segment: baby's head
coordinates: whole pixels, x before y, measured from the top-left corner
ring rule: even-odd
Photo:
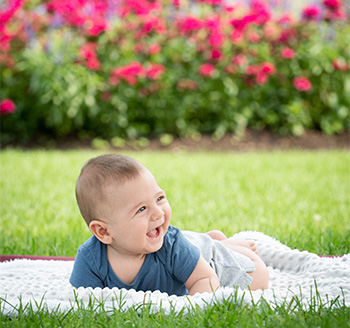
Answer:
[[[136,160],[122,155],[103,155],[88,161],[82,169],[76,185],[76,197],[82,215],[93,234],[103,243],[111,246],[117,252],[123,252],[129,254],[145,254],[157,251],[162,245],[164,236],[168,229],[171,217],[171,208],[167,200],[165,192],[161,189],[151,172]]]
[[[136,160],[126,156],[115,154],[109,154],[90,159],[83,167],[76,184],[76,198],[81,213],[88,226],[92,220],[100,220],[104,217],[107,198],[106,191],[110,185],[121,185],[130,180],[134,179],[139,176],[141,171],[146,168],[141,163]]]

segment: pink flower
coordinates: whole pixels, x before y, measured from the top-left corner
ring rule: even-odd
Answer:
[[[257,84],[261,85],[265,84],[268,80],[268,74],[263,71],[260,71],[256,76],[256,80]]]
[[[287,13],[288,14],[284,14],[278,19],[277,23],[282,25],[284,24],[288,24],[292,23],[293,19],[291,15]]]
[[[305,8],[302,13],[304,19],[309,20],[317,20],[319,18],[320,12],[320,8],[314,5],[310,5]]]
[[[337,11],[338,10],[341,8],[341,2],[337,0],[324,0],[323,2],[324,6],[331,10]]]
[[[164,72],[165,71],[165,67],[163,65],[159,64],[151,64],[151,66],[146,70],[146,74],[147,78],[154,80],[155,80],[159,79]]]
[[[281,50],[281,54],[282,58],[289,59],[293,59],[295,56],[295,51],[293,49],[286,47],[282,49]]]
[[[254,31],[250,31],[248,34],[248,40],[253,43],[255,43],[259,42],[260,38],[260,37],[258,33]]]
[[[275,66],[272,63],[268,62],[264,62],[261,66],[260,68],[262,72],[267,73],[265,74],[271,75],[275,74],[276,70]]]
[[[85,65],[90,69],[95,71],[101,68],[99,67],[101,66],[96,53],[97,45],[97,44],[92,42],[88,42],[80,48],[79,52],[81,57],[86,61]]]
[[[199,30],[204,27],[204,26],[203,22],[199,19],[195,17],[189,16],[188,16],[183,19],[183,20],[178,22],[179,27],[180,31],[184,34]]]
[[[250,10],[253,17],[254,15],[254,23],[258,25],[262,25],[269,21],[271,19],[272,15],[271,10],[269,6],[266,1],[260,0],[251,0],[251,8]]]
[[[246,82],[250,82],[247,84],[252,87],[255,78],[256,83],[260,85],[261,85],[265,84],[268,80],[269,76],[274,75],[276,70],[275,67],[272,63],[268,62],[265,62],[259,65],[252,65],[248,66],[245,72],[247,76]]]
[[[157,17],[148,17],[143,24],[142,29],[139,33],[137,37],[142,38],[152,33],[162,34],[166,31],[166,27],[164,23],[161,18]]]
[[[214,47],[221,47],[221,46],[223,42],[223,37],[222,33],[217,30],[215,30],[210,34],[209,39],[210,44]]]
[[[237,55],[233,58],[232,62],[237,65],[239,66],[243,66],[247,65],[248,61],[246,56],[244,55]]]
[[[231,39],[232,43],[236,44],[240,43],[243,39],[243,32],[239,30],[237,30],[237,29],[233,31],[231,35]]]
[[[244,17],[239,19],[235,19],[230,22],[231,24],[236,30],[241,31],[242,31],[254,21],[255,17],[256,16],[248,15]]]
[[[214,6],[215,5],[220,5],[222,2],[222,0],[200,0],[200,2],[207,3]]]
[[[312,89],[312,85],[308,78],[304,77],[297,77],[293,79],[293,85],[295,88],[296,89],[301,92],[305,92],[310,90]]]
[[[97,17],[98,18],[92,19],[90,20],[88,24],[84,24],[90,27],[87,30],[89,35],[97,37],[99,34],[107,29],[107,24],[105,20],[101,18]]]
[[[158,44],[153,44],[149,46],[149,54],[153,55],[156,54],[160,53],[161,49],[161,46]]]
[[[205,77],[211,77],[213,74],[215,70],[214,66],[213,65],[208,63],[205,63],[200,66],[198,71],[199,73],[200,74]]]
[[[6,115],[15,112],[16,108],[16,106],[14,102],[11,99],[5,98],[0,102],[0,114],[2,115]]]
[[[213,59],[217,59],[217,60],[221,58],[222,56],[222,55],[221,51],[217,49],[213,49],[211,54],[211,58]]]
[[[336,70],[345,71],[343,72],[349,71],[349,66],[347,62],[345,60],[341,59],[336,59],[332,61],[333,68]]]
[[[92,42],[88,42],[80,48],[80,54],[87,59],[90,58],[95,57],[96,55],[97,44]]]
[[[116,68],[112,69],[110,79],[110,83],[113,85],[118,85],[122,79],[128,83],[128,84],[132,85],[136,85],[138,81],[138,78],[144,76],[144,70],[142,66],[139,62],[131,62],[130,64]]]
[[[257,75],[260,70],[260,68],[256,65],[251,65],[247,67],[246,72],[247,75]]]
[[[95,71],[99,70],[101,66],[101,65],[97,58],[89,58],[86,63],[86,67],[87,67],[92,70]]]

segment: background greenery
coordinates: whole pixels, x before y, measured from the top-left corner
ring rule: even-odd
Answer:
[[[335,150],[311,152],[298,151],[263,153],[202,153],[132,152],[127,154],[139,160],[150,169],[166,192],[173,210],[172,224],[181,228],[203,232],[212,229],[220,229],[229,236],[241,230],[258,230],[274,237],[291,247],[322,254],[335,254],[340,255],[350,252],[350,160],[348,152]],[[74,186],[81,167],[88,159],[101,153],[94,151],[31,151],[7,150],[1,152],[1,207],[0,254],[22,254],[74,256],[79,245],[91,235],[80,215],[75,201]]]
[[[53,0],[49,1],[14,1],[4,3],[5,13],[10,13],[10,18],[1,25],[1,32],[10,40],[0,46],[1,83],[0,100],[9,99],[14,102],[17,110],[1,117],[1,143],[32,141],[41,136],[48,138],[62,138],[73,135],[83,139],[102,138],[119,144],[121,139],[151,138],[167,134],[184,137],[207,133],[218,139],[226,133],[241,133],[247,128],[268,129],[278,133],[300,135],[307,129],[316,129],[328,134],[340,133],[349,129],[350,87],[349,67],[350,25],[341,1],[333,2],[337,9],[327,7],[324,1],[316,1],[314,6],[320,13],[315,17],[303,18],[301,13],[286,13],[273,1],[251,1],[228,12],[225,1],[181,1],[179,8],[171,2],[141,1],[137,10],[131,6],[124,10],[123,19],[116,8],[133,1],[84,1]],[[293,82],[296,77],[304,77],[312,85],[303,91],[295,88]],[[152,76],[145,72],[153,65],[160,65],[165,69]],[[280,54],[286,47],[295,53],[290,59]],[[118,81],[112,81],[116,69],[124,69]],[[212,65],[213,71],[201,73],[202,64]],[[125,69],[140,65],[142,72]],[[234,62],[237,56],[243,57],[243,62]],[[246,27],[238,27],[247,21]]]

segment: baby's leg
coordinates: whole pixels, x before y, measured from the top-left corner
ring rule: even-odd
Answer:
[[[241,239],[230,239],[230,243],[234,245],[245,247],[249,249],[250,249],[257,254],[257,249],[255,245],[254,241],[247,240]],[[206,233],[206,234],[212,238],[212,239],[220,241],[226,240],[228,239],[224,233],[219,230],[213,230]]]
[[[222,231],[218,230],[213,230],[206,233],[206,234],[210,236],[212,239],[221,241],[222,240],[226,240],[227,238],[226,236]]]
[[[231,245],[236,246],[240,246],[245,247],[249,249],[258,255],[257,248],[254,241],[250,240],[240,239],[230,239],[229,242]]]
[[[257,254],[257,253],[250,249],[245,246],[239,245],[233,239],[221,240],[224,245],[234,251],[249,257],[252,261],[255,267],[255,271],[247,273],[253,278],[252,284],[251,282],[250,289],[253,291],[259,289],[267,289],[269,281],[269,274],[267,268],[265,264],[262,260]]]

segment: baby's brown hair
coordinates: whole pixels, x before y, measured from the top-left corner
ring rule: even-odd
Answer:
[[[76,188],[75,190],[77,202],[81,213],[88,226],[92,220],[100,220],[101,213],[103,213],[103,206],[105,206],[106,196],[105,191],[108,186],[113,183],[119,183],[121,184],[138,176],[144,166],[135,159],[123,155],[115,154],[107,154],[90,159],[83,167],[76,183]]]

